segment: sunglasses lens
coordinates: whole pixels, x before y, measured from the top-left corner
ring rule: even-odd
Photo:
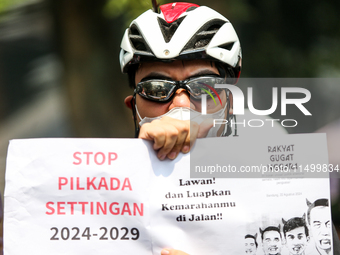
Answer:
[[[214,98],[224,90],[220,88],[214,88],[216,83],[217,84],[221,84],[225,83],[225,80],[221,78],[209,77],[201,77],[203,78],[198,78],[188,82],[187,87],[189,88],[191,95],[194,99],[200,99],[202,94],[206,94],[210,95],[211,94]]]
[[[138,84],[137,89],[138,94],[146,98],[157,101],[164,101],[168,99],[171,95],[175,87],[175,85],[170,82],[166,81],[158,80],[151,80],[153,81],[148,81],[142,82]]]

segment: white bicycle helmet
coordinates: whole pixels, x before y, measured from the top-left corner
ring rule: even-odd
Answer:
[[[126,30],[121,43],[120,62],[122,72],[127,73],[132,66],[141,62],[148,61],[171,61],[175,59],[210,59],[226,65],[228,72],[232,72],[232,77],[235,77],[235,84],[239,77],[241,69],[241,46],[237,35],[231,23],[223,16],[211,8],[190,3],[177,2],[166,4],[160,6],[160,13],[150,10],[145,12],[131,22],[130,26]]]

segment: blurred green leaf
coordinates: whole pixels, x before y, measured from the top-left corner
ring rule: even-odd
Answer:
[[[104,15],[109,18],[114,18],[119,16],[123,16],[127,25],[134,19],[144,12],[149,9],[152,9],[152,1],[150,0],[108,0],[107,3],[104,8]],[[157,1],[159,5],[165,3],[165,1],[161,0]]]
[[[31,0],[0,0],[0,14],[16,7],[21,5],[25,3],[29,3],[33,1]]]

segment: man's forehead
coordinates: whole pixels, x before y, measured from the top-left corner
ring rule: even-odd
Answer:
[[[245,242],[252,243],[256,242],[255,241],[253,238],[249,237],[247,237],[246,239],[245,237]]]
[[[264,238],[269,237],[280,237],[280,235],[277,231],[271,230],[269,231],[264,232]]]
[[[286,235],[291,235],[289,234],[293,235],[302,234],[300,233],[305,234],[305,228],[303,226],[299,226],[301,227],[298,227],[286,232]]]
[[[311,221],[316,220],[325,220],[330,219],[330,216],[329,207],[322,206],[318,206],[318,207],[313,208],[310,213]]]
[[[203,74],[219,74],[214,62],[209,61],[205,60],[188,60],[184,61],[180,60],[178,60],[171,62],[146,62],[141,64],[137,70],[136,75],[142,79],[148,76],[157,74],[159,76],[163,76],[171,78],[175,78],[184,79],[188,76]]]
[[[156,61],[144,62],[140,63],[139,68],[139,69],[151,67],[158,67],[162,68],[167,67],[187,67],[200,65],[213,67],[215,66],[215,62],[210,60],[196,59],[192,59],[190,60],[183,60],[163,61]]]

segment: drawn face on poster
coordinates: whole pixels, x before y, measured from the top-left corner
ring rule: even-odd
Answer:
[[[254,236],[248,235],[245,238],[245,254],[248,255],[255,255],[257,251],[257,246],[258,246],[256,241],[256,237],[257,235]]]
[[[331,230],[331,217],[329,209],[329,200],[324,198],[316,200],[312,203],[307,200],[308,209],[307,212],[308,221],[310,232],[310,234],[314,241],[317,251],[321,254],[328,254],[332,251]]]
[[[313,208],[310,212],[310,230],[314,240],[317,249],[320,251],[324,250],[325,251],[330,251],[331,249],[331,224],[329,212],[328,207],[324,206],[320,206]]]
[[[296,217],[292,218],[287,221],[285,221],[282,217],[283,227],[283,231],[286,243],[286,246],[288,250],[290,255],[303,255],[308,244],[309,240],[309,232],[306,223],[306,214],[305,214],[301,217]]]
[[[272,255],[281,254],[282,242],[281,236],[279,232],[274,230],[269,230],[271,231],[265,231],[263,234],[263,250],[265,255]]]
[[[299,255],[304,254],[304,252],[308,243],[309,239],[309,238],[306,234],[305,229],[306,228],[302,226],[291,230],[285,233],[286,241],[286,246],[288,249],[290,254],[293,255]]]

